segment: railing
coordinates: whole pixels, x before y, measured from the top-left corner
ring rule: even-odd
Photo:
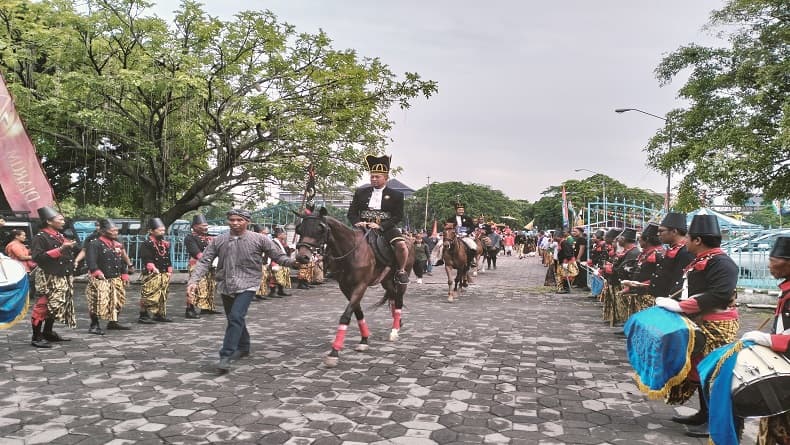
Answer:
[[[737,248],[729,249],[726,246],[724,249],[727,253],[739,267],[738,287],[774,290],[777,289],[779,281],[771,276],[768,266],[769,256],[769,249],[742,250]]]
[[[183,271],[187,270],[188,265],[189,255],[185,248],[183,236],[165,236],[165,238],[170,244],[170,259],[174,270]],[[148,235],[121,235],[119,240],[124,246],[134,266],[139,272],[143,267],[139,254],[142,243],[148,238]]]

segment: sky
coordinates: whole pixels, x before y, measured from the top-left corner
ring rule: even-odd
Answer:
[[[636,108],[661,116],[686,104],[676,96],[684,77],[661,88],[653,73],[663,56],[690,42],[708,45],[722,44],[711,32],[702,30],[712,10],[723,7],[723,0],[604,1],[574,0],[547,2],[516,0],[477,2],[465,0],[406,0],[388,1],[362,0],[205,0],[205,9],[212,15],[228,20],[240,10],[268,9],[301,32],[325,31],[338,49],[354,48],[360,56],[378,57],[396,73],[415,72],[438,83],[439,93],[428,99],[415,99],[408,110],[392,109],[391,118],[394,123],[387,152],[393,156],[392,164],[404,170],[396,178],[416,190],[431,182],[457,181],[487,185],[513,199],[538,200],[544,190],[569,179],[583,179],[593,173],[573,171],[580,168],[602,173],[630,186],[665,192],[667,177],[646,167],[645,145],[664,121],[636,112],[616,114],[614,108]],[[154,13],[167,19],[178,5],[178,0],[155,0]]]

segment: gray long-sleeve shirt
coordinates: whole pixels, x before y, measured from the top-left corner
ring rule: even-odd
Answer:
[[[272,240],[262,234],[246,231],[238,237],[228,232],[216,237],[208,244],[189,279],[188,284],[196,284],[208,271],[214,259],[218,258],[217,270],[215,276],[217,283],[217,291],[222,294],[233,295],[248,290],[258,288],[262,277],[263,253],[284,267],[289,267],[297,263],[281,251]]]

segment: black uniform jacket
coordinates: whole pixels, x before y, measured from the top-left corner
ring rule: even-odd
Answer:
[[[474,233],[475,229],[477,226],[473,220],[465,215],[461,217],[462,221],[461,226],[466,227],[466,234],[470,234]],[[455,225],[457,221],[456,215],[453,215],[447,219],[446,222]]]
[[[171,266],[170,255],[170,247],[168,241],[160,241],[159,251],[157,250],[151,237],[149,236],[142,244],[140,248],[140,256],[143,266],[147,268],[147,264],[151,263],[162,273],[167,272]],[[161,243],[164,243],[164,252],[162,252]]]
[[[74,266],[74,258],[81,249],[75,244],[71,249],[66,249],[54,258],[48,255],[47,252],[60,247],[66,239],[62,234],[46,230],[42,230],[34,236],[31,242],[31,255],[38,266],[47,274],[57,276],[69,276],[73,274]]]
[[[688,293],[689,297],[695,296],[701,313],[708,313],[716,309],[728,309],[738,281],[738,267],[730,257],[725,254],[719,254],[708,259],[704,264],[697,263],[687,272],[688,282]]]
[[[210,242],[211,238],[207,236],[202,237],[192,233],[189,234],[184,237],[184,244],[187,251],[191,258],[198,259],[198,255],[202,253]]]
[[[401,192],[385,186],[382,193],[381,211],[389,213],[389,218],[380,220],[381,231],[385,232],[397,227],[403,219],[403,210],[404,196]],[[347,214],[348,221],[353,225],[364,220],[361,215],[364,210],[369,210],[368,204],[373,192],[373,186],[359,187],[355,192]]]
[[[91,241],[87,246],[85,259],[87,267],[90,273],[101,270],[105,278],[116,278],[126,273],[127,267],[122,255],[123,247],[119,242],[107,239],[107,238],[100,237]]]
[[[650,285],[648,293],[656,297],[667,297],[681,289],[683,280],[683,269],[690,263],[694,257],[687,249],[685,245],[675,245],[664,253],[663,258],[657,264],[656,270],[651,279]]]

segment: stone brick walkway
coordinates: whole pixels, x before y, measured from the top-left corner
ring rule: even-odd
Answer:
[[[122,322],[132,324],[133,331],[110,331],[104,336],[89,335],[83,284],[78,287],[79,328],[58,330],[74,340],[47,351],[29,347],[29,323],[22,323],[0,334],[0,444],[33,443],[231,443],[298,444],[442,444],[461,443],[562,444],[705,444],[703,440],[684,437],[684,427],[668,420],[676,412],[689,414],[695,406],[674,408],[645,398],[635,387],[621,337],[600,319],[599,305],[580,291],[561,296],[542,286],[545,270],[536,258],[503,257],[497,270],[484,272],[454,305],[446,303],[446,279],[438,268],[419,286],[412,275],[404,311],[405,325],[398,342],[387,342],[391,317],[384,307],[365,313],[373,333],[370,350],[362,354],[350,348],[359,340],[356,325],[351,326],[338,368],[328,369],[321,365],[345,302],[334,281],[279,300],[254,303],[247,318],[253,339],[252,355],[235,363],[231,373],[218,375],[214,368],[224,328],[223,316],[209,315],[200,320],[183,319],[184,284],[172,285],[169,306],[175,324],[134,325],[140,286],[132,285]],[[763,314],[743,311],[742,330],[754,330]],[[364,303],[366,308],[384,294],[379,288],[370,289]],[[748,422],[746,443],[753,443],[754,422]]]

